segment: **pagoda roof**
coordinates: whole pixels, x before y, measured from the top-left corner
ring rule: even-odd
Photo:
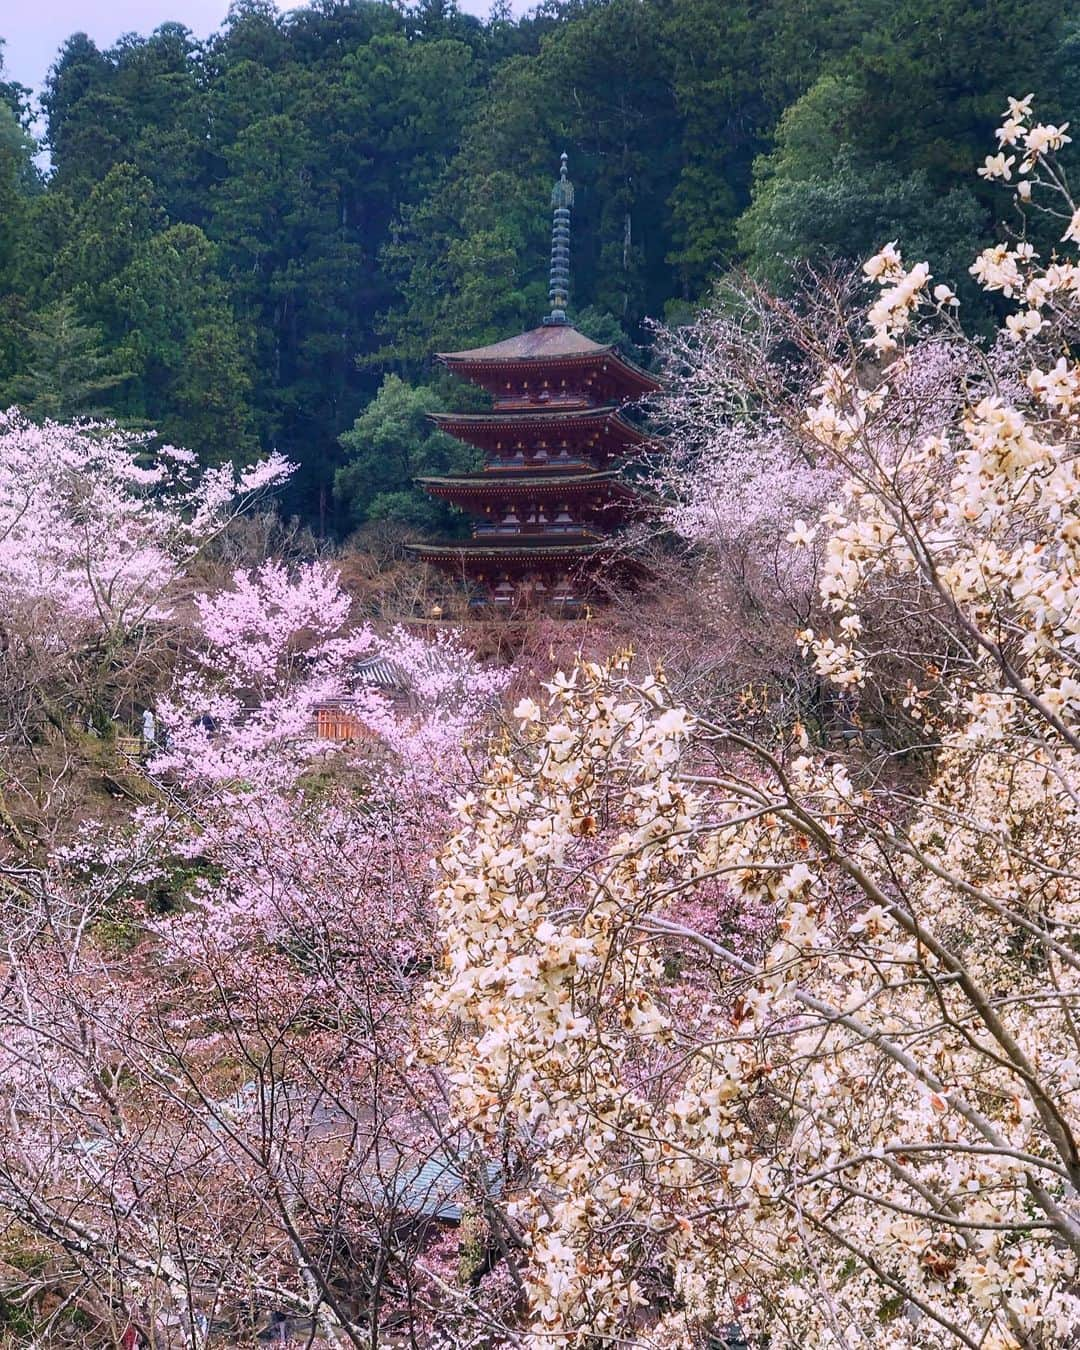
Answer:
[[[611,539],[601,536],[587,536],[579,535],[564,542],[553,542],[550,537],[539,537],[534,541],[522,536],[486,541],[470,541],[459,544],[441,543],[408,543],[404,546],[421,557],[500,560],[517,555],[539,561],[561,559],[592,554],[598,549],[611,544]]]
[[[580,473],[547,474],[521,473],[514,475],[498,475],[490,473],[461,473],[438,476],[419,477],[414,481],[427,488],[437,490],[453,489],[464,495],[491,495],[502,497],[509,494],[536,493],[546,496],[556,496],[568,490],[597,487],[617,488],[620,495],[631,496],[636,495],[632,487],[620,479],[618,469]]]
[[[441,428],[460,427],[465,430],[505,428],[509,431],[557,426],[570,426],[588,428],[609,426],[617,429],[629,443],[640,444],[649,439],[644,432],[622,416],[617,405],[610,404],[602,407],[582,409],[561,409],[555,406],[549,409],[490,413],[430,413],[429,419]]]
[[[537,327],[514,337],[481,347],[436,353],[437,357],[444,362],[469,363],[520,361],[534,361],[603,355],[614,351],[614,346],[595,342],[568,324],[550,324]]]
[[[514,337],[481,347],[436,353],[437,358],[448,366],[477,367],[516,367],[541,368],[555,364],[592,364],[600,360],[606,360],[628,375],[646,391],[657,391],[661,386],[652,376],[619,354],[614,344],[597,343],[566,323],[545,324]]]

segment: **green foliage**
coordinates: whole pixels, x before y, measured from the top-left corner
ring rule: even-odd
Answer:
[[[35,195],[42,187],[40,175],[34,163],[35,143],[10,106],[0,98],[0,173],[3,181],[13,193],[25,198]]]
[[[572,312],[570,316],[572,324],[586,336],[601,344],[625,344],[625,333],[615,316],[594,306],[588,306],[582,309]]]
[[[69,297],[64,297],[43,309],[30,319],[24,330],[22,370],[4,389],[4,405],[17,404],[30,417],[36,420],[68,421],[75,418],[103,415],[110,394],[128,379],[131,373],[120,368],[118,354],[107,348],[100,328],[82,323],[75,305]]]
[[[5,45],[3,38],[0,38],[0,104],[11,112],[20,125],[25,125],[28,119],[30,90],[19,83],[5,78],[3,49]]]
[[[409,386],[397,375],[388,375],[375,398],[340,440],[349,458],[336,474],[334,490],[352,525],[377,520],[388,520],[430,530],[448,524],[449,512],[412,485],[417,475],[436,475],[473,468],[479,464],[478,453],[437,429],[429,420],[429,414],[446,408],[435,389]]]
[[[107,323],[115,318],[117,292],[122,289],[121,277],[138,253],[168,222],[156,199],[154,185],[130,164],[120,163],[109,169],[101,180],[92,187],[76,214],[72,225],[70,241],[57,260],[56,273],[61,282],[74,291],[89,313]]]
[[[137,415],[153,423],[162,434],[199,452],[206,462],[248,459],[257,447],[251,428],[251,364],[245,340],[231,310],[227,290],[217,271],[217,251],[198,226],[178,225],[154,233],[135,249],[128,264],[115,275],[99,297],[107,312],[119,350],[139,378]]]
[[[753,201],[736,226],[737,241],[749,266],[780,284],[796,262],[830,259],[857,260],[898,238],[907,257],[928,257],[936,274],[949,277],[966,303],[984,306],[985,300],[967,281],[967,239],[993,236],[1002,197],[975,177],[1009,93],[1034,89],[1051,120],[1063,120],[1075,95],[1076,8],[1053,0],[992,0],[976,8],[965,0],[908,0],[881,13],[860,41],[822,73],[806,93],[782,112],[772,150],[755,166]],[[1003,43],[988,39],[991,31],[1015,35]]]
[[[27,232],[35,194],[40,190],[40,180],[33,162],[34,144],[18,121],[16,113],[4,97],[4,86],[0,83],[0,382],[14,367],[18,347],[17,328],[20,305],[12,294],[21,243]]]
[[[974,298],[973,288],[965,288],[970,239],[986,229],[985,214],[969,181],[960,178],[944,193],[936,190],[928,168],[906,170],[855,148],[848,140],[857,121],[861,94],[853,78],[831,75],[822,77],[781,119],[773,152],[757,166],[755,199],[738,223],[737,235],[748,265],[771,282],[783,286],[799,263],[821,264],[836,259],[857,260],[872,253],[890,239],[901,239],[906,257],[928,257],[936,274],[956,278],[966,299]]]
[[[699,293],[718,264],[733,257],[733,221],[748,202],[749,172],[754,156],[763,150],[773,117],[763,82],[762,49],[775,5],[754,6],[745,0],[673,0],[664,28],[664,39],[681,125],[682,155],[678,180],[671,195],[670,261],[677,267],[684,293]]]
[[[259,449],[252,430],[251,398],[253,386],[248,355],[236,326],[224,317],[218,322],[207,322],[191,328],[186,337],[181,356],[168,388],[168,409],[153,421],[163,435],[175,443],[197,450],[206,464],[230,460],[239,463],[251,460]]]

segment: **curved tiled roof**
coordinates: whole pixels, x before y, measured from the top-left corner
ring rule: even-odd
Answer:
[[[510,536],[503,540],[469,541],[458,544],[442,543],[430,544],[410,542],[405,545],[408,550],[422,557],[486,558],[497,559],[516,555],[540,560],[561,558],[593,553],[606,545],[610,546],[611,541],[601,536],[590,538],[572,536],[565,542],[556,542],[550,535],[538,536],[535,542],[524,536]]]
[[[567,489],[601,487],[618,490],[620,494],[633,495],[633,489],[620,478],[618,470],[581,473],[549,474],[528,474],[496,476],[489,473],[467,473],[419,477],[415,481],[421,485],[439,489],[448,488],[471,492],[476,491],[498,495],[515,494],[524,495],[538,491],[546,495],[556,495]]]
[[[614,345],[597,343],[566,323],[540,326],[511,338],[483,347],[436,353],[437,358],[450,367],[489,366],[496,368],[520,364],[543,367],[565,361],[581,363],[604,359],[645,390],[657,390],[661,387],[654,377],[619,354]]]
[[[605,405],[601,407],[586,409],[562,409],[557,406],[543,409],[484,413],[429,413],[428,419],[441,428],[448,429],[458,427],[464,431],[505,429],[512,432],[550,427],[580,427],[616,430],[630,443],[639,444],[649,439],[646,433],[624,418],[616,405]]]
[[[517,360],[549,360],[553,358],[598,355],[615,352],[613,346],[600,344],[590,339],[568,324],[540,326],[519,335],[483,347],[436,353],[439,359],[448,362],[501,362]]]

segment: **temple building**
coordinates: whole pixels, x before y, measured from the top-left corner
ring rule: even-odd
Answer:
[[[624,406],[660,388],[652,377],[619,355],[614,346],[593,342],[568,322],[570,216],[574,195],[563,153],[560,176],[552,192],[553,228],[549,298],[553,309],[538,328],[486,347],[436,354],[445,367],[490,393],[493,406],[487,414],[433,414],[438,427],[484,452],[481,471],[418,479],[428,493],[464,509],[475,521],[470,541],[408,545],[413,553],[474,587],[474,602],[506,609],[537,603],[575,611],[596,591],[600,571],[613,554],[612,533],[636,509],[639,494],[620,478],[620,464],[644,445],[647,437],[620,413]]]

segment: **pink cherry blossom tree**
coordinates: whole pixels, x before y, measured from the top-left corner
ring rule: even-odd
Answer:
[[[39,606],[37,613],[48,622],[55,642],[63,636],[125,632],[164,613],[166,590],[204,548],[255,495],[284,480],[290,467],[277,455],[240,472],[227,465],[200,471],[192,453],[168,446],[151,452],[148,437],[125,432],[107,424],[69,427],[53,423],[33,425],[13,410],[0,416],[0,602],[8,612],[28,604]]]
[[[7,1109],[0,1135],[0,1211],[50,1262],[51,1277],[104,1329],[195,1346],[232,1343],[268,1322],[337,1344],[372,1345],[395,1320],[430,1338],[437,1322],[477,1323],[518,1296],[498,1281],[481,1297],[459,1281],[454,1247],[433,1240],[429,1211],[439,1206],[414,1177],[443,1175],[460,1151],[446,1124],[441,1076],[414,1061],[416,995],[435,953],[429,904],[431,842],[447,826],[448,796],[473,774],[468,752],[513,672],[483,666],[458,635],[425,640],[399,629],[382,635],[349,621],[349,600],[329,566],[268,563],[194,599],[189,653],[157,710],[162,746],[146,767],[157,796],[124,828],[87,830],[37,877],[7,951],[10,997],[0,1001]],[[329,744],[313,735],[312,712],[329,698],[343,702],[372,733],[356,745]],[[389,690],[366,682],[374,660],[393,677]],[[459,1203],[470,1204],[463,1162]]]
[[[653,400],[652,410],[665,439],[651,466],[651,481],[663,504],[658,523],[685,546],[684,575],[675,588],[689,587],[698,605],[690,625],[708,635],[702,663],[711,667],[714,695],[730,707],[736,703],[780,721],[801,707],[805,713],[821,692],[800,658],[792,634],[808,625],[817,609],[817,579],[821,550],[799,546],[811,542],[811,527],[839,483],[835,467],[816,455],[748,388],[740,362],[731,361],[731,351],[744,345],[743,326],[726,296],[703,309],[691,323],[677,328],[658,327],[657,338],[664,369],[664,391]]]
[[[30,845],[14,823],[16,815],[42,826],[68,781],[79,729],[110,735],[116,716],[130,713],[140,693],[147,700],[169,659],[168,650],[184,579],[207,546],[245,509],[288,475],[289,466],[277,455],[239,473],[229,466],[200,471],[190,453],[168,446],[152,451],[150,439],[107,425],[33,425],[14,411],[0,414],[0,714],[5,752],[18,760],[7,765],[5,793],[12,796],[13,811],[5,810],[7,842]]]

